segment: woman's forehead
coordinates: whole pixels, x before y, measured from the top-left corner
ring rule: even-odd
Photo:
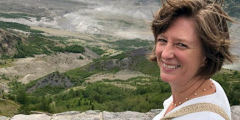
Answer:
[[[160,38],[158,37],[166,38],[170,39],[174,41],[185,42],[192,43],[197,41],[198,40],[198,36],[195,28],[196,28],[194,23],[192,19],[185,17],[180,17],[178,18],[172,22],[170,26],[169,25],[169,29],[168,27],[165,32],[161,33],[156,37]]]

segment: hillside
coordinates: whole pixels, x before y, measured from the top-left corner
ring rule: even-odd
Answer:
[[[11,33],[2,29],[0,29],[0,56],[4,55],[8,56],[9,55],[13,55],[17,52],[17,48],[16,48],[18,43],[23,41],[24,39],[21,37],[17,35]]]
[[[149,22],[152,18],[152,14],[159,8],[159,2],[155,0],[97,0],[56,0],[5,0],[0,2],[0,71],[0,115],[11,117],[17,114],[31,114],[33,111],[50,113],[47,115],[45,113],[43,118],[50,118],[49,114],[54,114],[52,118],[56,119],[67,111],[79,111],[69,113],[79,118],[79,114],[87,116],[83,111],[92,110],[97,110],[96,117],[98,119],[106,115],[113,116],[125,117],[135,113],[147,119],[153,116],[144,114],[152,109],[163,109],[162,102],[170,96],[170,86],[159,78],[159,69],[157,63],[148,61],[147,56],[154,44],[153,37],[149,27]],[[223,87],[226,92],[232,107],[240,104],[240,72],[238,67],[240,62],[236,61],[232,66],[226,65],[220,72],[213,76]],[[239,35],[240,23],[230,24],[231,38],[236,41],[231,50],[234,55],[240,56],[240,45],[238,41]],[[227,12],[233,16],[236,21],[240,21],[239,16],[238,0],[227,1],[226,6]],[[134,111],[136,112],[124,113],[123,111]],[[4,109],[12,109],[8,111],[4,111]],[[118,114],[113,112],[123,112]]]
[[[0,97],[0,114],[5,116],[10,117],[18,113],[19,104],[17,104],[10,100],[2,99]]]
[[[19,103],[20,96],[27,96],[25,101],[20,102],[23,108],[28,107],[19,113],[28,113],[31,111],[44,111],[52,113],[56,113],[73,110],[81,111],[85,111],[90,109],[94,110],[119,112],[120,111],[133,111],[146,112],[152,109],[163,108],[162,103],[170,94],[170,86],[159,79],[159,70],[156,63],[148,61],[145,56],[149,52],[149,48],[140,48],[113,56],[103,57],[95,60],[87,65],[61,73],[56,72],[45,76],[29,83],[24,85],[17,82],[11,82],[12,92],[7,96],[11,99]],[[239,85],[240,72],[236,71],[228,70],[223,69],[223,70],[214,76],[213,79],[217,80],[224,88],[228,96],[231,105],[239,105]],[[43,96],[37,98],[35,96]]]

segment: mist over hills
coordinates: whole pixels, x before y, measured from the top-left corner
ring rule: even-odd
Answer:
[[[33,16],[29,16],[28,19],[21,18],[17,18],[13,19],[4,17],[0,17],[1,21],[15,22],[23,24],[37,27],[36,29],[40,29],[39,27],[45,27],[63,30],[72,31],[78,32],[86,34],[103,34],[116,36],[126,38],[128,39],[137,38],[152,40],[154,40],[149,27],[149,23],[152,19],[153,14],[160,8],[159,1],[155,0],[130,0],[132,1],[124,0],[119,1],[113,0],[59,0],[50,0],[52,1],[44,0],[11,0],[7,1],[5,0],[0,2],[1,7],[0,11],[9,13],[25,13],[35,15]],[[240,44],[238,31],[240,26],[239,23],[235,23],[230,27],[232,39],[236,40],[232,49],[232,53],[236,55],[240,56],[239,48]],[[238,17],[240,12],[237,1],[233,2],[227,0],[228,6],[227,12],[234,17]],[[236,21],[240,21],[239,18],[235,18]]]
[[[21,19],[9,19],[5,18],[0,20],[5,21],[9,21],[16,22],[32,26],[36,26],[49,27],[53,28],[66,30],[71,31],[77,31],[82,33],[93,34],[105,34],[123,37],[128,38],[135,38],[152,39],[153,37],[149,31],[148,24],[145,20],[151,20],[153,13],[155,13],[159,7],[159,3],[155,0],[149,0],[145,1],[141,0],[134,0],[130,1],[124,0],[118,1],[110,0],[105,0],[97,1],[91,0],[87,1],[83,0],[50,0],[52,1],[44,0],[30,0],[32,1],[24,0],[17,1],[15,0],[8,1],[1,1],[0,5],[5,7],[1,7],[0,11],[10,12],[23,12],[42,17],[42,19],[38,21],[36,18],[31,18],[31,20]]]

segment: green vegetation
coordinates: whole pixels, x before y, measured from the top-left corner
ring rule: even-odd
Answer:
[[[17,58],[33,57],[34,55],[45,54],[49,55],[53,53],[51,52],[66,52],[79,53],[83,53],[85,51],[84,47],[80,46],[81,45],[76,45],[66,46],[65,48],[57,46],[55,46],[55,42],[47,39],[46,40],[45,36],[38,34],[31,34],[28,38],[27,43],[23,43],[20,41],[18,41],[17,48],[17,53],[12,57]]]
[[[134,68],[135,71],[140,71],[145,74],[150,76],[148,77],[139,77],[131,78],[127,80],[107,80],[99,81],[95,83],[86,83],[85,80],[88,77],[95,74],[120,71],[120,68],[114,68],[109,71],[104,70],[101,66],[102,63],[99,61],[93,64],[100,66],[94,66],[91,64],[69,71],[63,74],[69,77],[74,84],[76,88],[72,88],[66,91],[66,88],[58,87],[47,86],[43,88],[38,89],[34,92],[30,93],[26,93],[26,88],[30,88],[27,86],[32,86],[36,84],[37,80],[30,83],[26,85],[22,85],[16,82],[12,82],[13,89],[8,97],[22,105],[18,112],[21,113],[28,114],[32,110],[44,111],[48,112],[55,113],[74,110],[81,111],[85,111],[91,109],[111,111],[117,112],[118,111],[126,111],[128,110],[133,111],[146,112],[153,109],[163,108],[162,104],[164,100],[170,96],[171,92],[170,86],[166,83],[161,81],[159,77],[159,70],[156,62],[150,62],[145,58],[135,58],[138,62]],[[240,72],[236,71],[224,70],[219,73],[213,76],[213,79],[218,81],[223,87],[230,101],[231,105],[240,105],[240,86]],[[130,88],[126,86],[131,86]],[[77,88],[80,87],[81,89]],[[42,97],[35,97],[40,96]]]
[[[14,58],[6,57],[2,57],[6,55],[3,55],[0,59],[0,68],[7,67],[9,67],[10,66],[13,61],[14,63]]]
[[[65,48],[58,46],[52,46],[48,45],[48,48],[55,52],[65,52]]]
[[[77,53],[81,53],[85,52],[85,51],[84,47],[83,47],[79,45],[71,45],[73,46],[69,46],[65,47],[65,51],[68,52]]]
[[[84,47],[83,47],[79,45],[75,45],[67,46],[64,48],[65,47],[56,46],[52,45],[54,46],[50,45],[47,45],[49,49],[50,48],[52,51],[57,52],[66,52],[77,53],[81,53],[85,52],[85,51]]]
[[[94,59],[95,64],[97,62],[98,62],[106,60],[114,59],[123,60],[125,58],[129,57],[129,53],[125,52],[123,52],[114,56],[104,56],[100,58],[96,59]]]
[[[13,58],[19,58],[32,57],[35,55],[42,54],[46,54],[48,55],[53,53],[51,52],[64,52],[81,53],[85,51],[84,47],[83,47],[79,45],[74,45],[63,47],[55,46],[56,41],[50,41],[53,40],[60,40],[61,43],[66,43],[64,42],[68,39],[64,37],[52,36],[46,36],[39,34],[44,32],[36,30],[34,30],[30,29],[30,27],[26,25],[16,23],[8,22],[4,22],[0,21],[0,28],[4,29],[6,30],[10,28],[12,29],[16,29],[28,32],[30,32],[30,34],[27,39],[27,42],[23,42],[19,40],[17,40],[17,44],[16,49],[17,47],[17,52],[18,53],[14,54]],[[1,57],[2,59],[7,57],[9,58],[13,56],[6,56],[6,55]]]
[[[122,23],[127,26],[128,26],[128,27],[133,25],[133,22],[129,22],[125,20],[123,20],[119,19],[121,20],[116,20],[117,22]]]
[[[121,60],[128,57],[128,54],[125,52],[118,54],[114,56],[109,57],[109,59],[116,59]]]
[[[85,59],[81,56],[80,55],[78,59],[80,60],[82,60]]]
[[[46,38],[54,40],[61,41],[59,42],[65,44],[66,42],[69,38],[65,37],[55,36],[43,36]]]
[[[0,21],[0,28],[3,29],[7,30],[7,29],[11,28],[12,29],[16,29],[21,30],[26,32],[37,33],[44,33],[41,31],[29,29],[31,28],[29,26],[17,23],[10,22],[6,22]]]
[[[112,64],[112,59],[116,59],[121,60],[129,56],[128,55],[126,52],[124,52],[115,56],[107,57],[103,57],[99,59],[95,59],[94,62],[87,65],[83,67],[77,68],[66,72],[65,75],[69,77],[74,84],[76,87],[76,85],[80,85],[84,82],[86,78],[94,74],[101,73],[115,73],[117,72],[122,68],[115,66],[107,68],[105,67],[107,66],[111,64]]]
[[[20,41],[18,41],[17,49],[17,53],[14,56],[14,58],[20,58],[29,57],[33,57],[34,55],[43,54],[51,54],[51,51],[48,50],[46,46],[46,45],[50,45],[54,46],[54,42],[47,40],[43,38],[39,35],[35,34],[32,34],[28,39],[28,43],[26,44],[24,44]]]
[[[30,20],[30,17],[34,17],[38,20],[36,21],[40,21],[41,17],[39,16],[30,15],[23,13],[0,13],[0,17],[9,18],[17,19],[18,18],[23,18],[27,20]]]
[[[13,115],[18,113],[18,111],[19,105],[10,100],[4,99],[6,100],[0,100],[0,115],[7,116],[8,117],[12,117]]]
[[[128,51],[138,48],[145,46],[144,47],[152,46],[153,44],[153,42],[152,41],[142,40],[137,38],[135,39],[128,40],[124,39],[112,42],[109,42],[109,43],[114,45],[115,46],[117,47],[114,49],[124,51]]]
[[[151,109],[158,108],[162,108],[162,102],[170,95],[170,91],[169,85],[160,81],[159,79],[139,77],[135,78],[132,78],[128,80],[124,81],[118,81],[119,84],[123,84],[135,86],[137,89],[129,89],[112,85],[111,84],[112,81],[107,82],[106,80],[104,81],[92,84],[88,84],[85,89],[79,89],[75,90],[71,89],[67,92],[55,93],[50,93],[47,95],[41,95],[44,97],[33,97],[40,95],[36,92],[32,93],[28,93],[24,92],[22,88],[17,88],[20,89],[16,93],[16,98],[11,98],[20,104],[21,104],[21,108],[19,109],[19,113],[28,114],[30,110],[37,110],[49,112],[54,113],[72,110],[76,110],[83,111],[91,109],[114,111],[114,112],[119,111],[133,110],[134,111],[146,112]],[[143,79],[151,79],[151,81],[146,81]],[[43,89],[39,89],[39,91],[47,91]],[[13,93],[9,96],[14,96]],[[45,104],[42,103],[44,100]],[[18,82],[14,84],[19,84]]]
[[[1,79],[5,80],[9,80],[10,79],[6,76],[4,75],[6,74],[2,74],[1,76],[0,74]]]
[[[18,113],[23,114],[30,114],[30,111],[35,110],[50,112],[51,112],[50,109],[49,105],[51,101],[51,99],[47,98],[45,98],[45,96],[38,97],[34,96],[32,96],[28,94],[23,90],[19,90],[16,97],[12,97],[12,99],[21,104],[20,108],[18,109]]]
[[[73,81],[74,85],[78,86],[76,85],[80,85],[86,80],[84,79],[94,74],[98,73],[103,72],[102,70],[98,69],[90,71],[89,72],[86,68],[82,67],[81,68],[77,68],[66,72],[65,75],[68,76],[68,79],[69,77],[72,83]]]
[[[34,95],[37,96],[44,96],[46,94],[51,94],[51,95],[59,93],[65,90],[66,88],[62,86],[53,86],[47,85],[47,86],[40,88],[38,88],[35,92],[34,90]]]
[[[6,61],[0,61],[0,68],[3,67],[5,67],[6,63],[7,65]]]
[[[29,86],[32,86],[37,83],[37,80],[33,81],[26,85],[22,85],[16,82],[12,82],[13,89],[10,96],[17,96],[14,100],[21,104],[21,108],[18,112],[27,114],[31,110],[37,110],[49,112],[53,113],[66,111],[71,110],[75,110],[84,111],[90,109],[95,109],[113,111],[122,111],[131,110],[135,111],[146,112],[151,109],[158,108],[163,108],[162,103],[170,94],[170,89],[168,84],[161,82],[161,80],[150,72],[146,72],[147,75],[148,73],[153,77],[138,77],[123,81],[119,80],[110,81],[106,80],[92,84],[84,82],[86,78],[94,74],[102,73],[102,74],[111,72],[114,73],[118,72],[122,68],[116,67],[112,68],[108,70],[105,68],[107,64],[103,61],[97,61],[88,65],[69,71],[63,74],[68,77],[74,84],[74,86],[81,86],[86,89],[75,89],[77,90],[70,89],[70,91],[64,91],[64,88],[47,86],[43,88],[38,89],[34,92],[22,94],[21,89],[26,91]],[[105,61],[108,61],[112,59],[116,59],[121,60],[124,58],[129,57],[129,53],[124,52],[118,55],[110,57],[106,57]],[[132,59],[144,62],[146,66],[152,67],[156,64],[150,65],[153,63],[144,61],[146,58],[134,58]],[[47,106],[41,108],[41,98],[34,98],[34,96],[43,96],[46,101]],[[25,96],[25,94],[27,95],[27,102],[23,102],[19,101],[20,98]],[[112,85],[113,82],[117,82],[117,84],[122,84],[123,87]],[[136,67],[136,70],[142,71],[145,68],[141,67]],[[125,85],[129,85],[137,89],[132,89],[125,87]],[[21,96],[17,94],[21,93]]]
[[[99,48],[98,49],[98,45],[97,47],[88,47],[89,49],[96,53],[96,54],[101,55],[105,53],[105,51]]]
[[[122,26],[126,27],[133,26],[135,23],[132,21],[128,21],[121,19],[117,19],[113,18],[115,19],[111,18],[109,19],[104,19],[104,21],[110,22],[115,22],[122,25]],[[100,26],[101,25],[105,24],[105,22],[99,22]],[[99,20],[103,21],[102,19]]]
[[[215,74],[212,78],[220,83],[225,91],[228,97],[229,101],[231,105],[239,105],[240,103],[240,72],[236,71],[229,70],[228,72],[221,72],[217,74]]]
[[[146,59],[139,60],[142,62],[139,62],[136,66],[135,70],[136,70],[148,75],[159,78],[160,76],[159,77],[160,73],[160,70],[158,66],[157,62],[152,62]]]
[[[8,55],[5,55],[3,54],[0,59],[4,60],[12,58]]]

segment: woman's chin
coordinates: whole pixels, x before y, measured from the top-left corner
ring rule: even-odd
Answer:
[[[167,82],[168,83],[176,81],[177,80],[172,77],[173,76],[160,75],[161,78],[163,82]]]

